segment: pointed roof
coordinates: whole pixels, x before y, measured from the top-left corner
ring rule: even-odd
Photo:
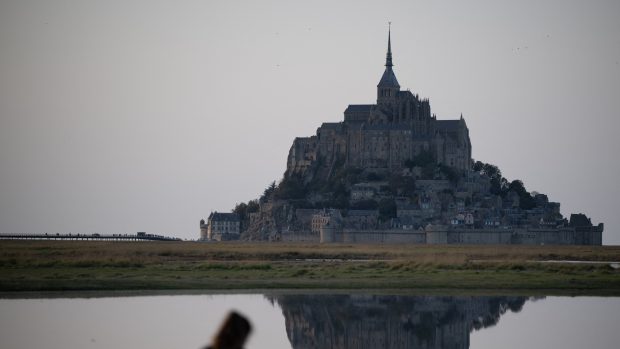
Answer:
[[[391,21],[390,26],[388,33],[388,48],[386,58],[386,62],[385,66],[386,68],[380,81],[377,87],[392,87],[401,88],[398,82],[392,69],[393,63],[392,63],[391,40]]]

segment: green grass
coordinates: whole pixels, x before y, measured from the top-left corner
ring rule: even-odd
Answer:
[[[71,290],[166,290],[321,289],[384,289],[403,290],[490,291],[505,292],[522,290],[548,294],[620,295],[620,272],[606,264],[581,264],[541,263],[546,260],[571,260],[620,261],[620,247],[566,246],[561,247],[539,246],[467,246],[308,244],[260,243],[116,242],[6,241],[0,241],[0,292]]]

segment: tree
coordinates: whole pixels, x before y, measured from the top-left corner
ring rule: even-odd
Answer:
[[[343,209],[348,208],[349,204],[349,192],[346,188],[345,184],[340,181],[333,185],[332,199],[330,201],[331,207]]]
[[[379,174],[374,172],[367,173],[366,180],[373,182],[371,181],[380,181],[385,179],[385,176]]]
[[[433,165],[435,162],[435,158],[433,154],[430,150],[426,150],[422,151],[417,155],[412,158],[414,159],[407,160],[404,162],[404,166],[410,169],[417,166],[422,167],[428,166],[429,165]]]
[[[520,195],[527,192],[521,180],[515,179],[517,180],[513,180],[509,185],[508,189],[514,191],[518,194]]]
[[[421,176],[422,179],[434,179],[435,172],[435,168],[436,168],[434,164],[429,164],[422,167]]]
[[[232,211],[234,213],[238,214],[242,220],[246,216],[247,212],[247,204],[242,202],[243,203],[238,203]]]
[[[453,183],[457,183],[459,178],[459,174],[454,168],[444,165],[439,165],[439,168],[441,172],[445,177]]]
[[[525,188],[522,181],[517,179],[512,181],[507,187],[507,191],[512,191],[518,194],[519,198],[519,206],[521,209],[528,210],[536,207],[536,200]]]
[[[386,221],[391,218],[396,218],[397,214],[397,208],[395,200],[393,199],[392,199],[385,198],[380,201],[378,206],[379,214],[379,219],[382,221]]]
[[[276,183],[274,180],[264,191],[262,196],[259,199],[261,203],[266,203],[275,191],[276,189]]]
[[[480,161],[477,161],[473,164],[472,169],[477,172],[481,172],[483,169],[484,165],[485,164]]]
[[[430,150],[424,150],[426,151],[421,151],[418,155],[414,156],[413,161],[416,165],[417,166],[424,166],[429,165],[435,163],[435,158],[433,154]]]
[[[240,218],[241,226],[240,228],[242,232],[246,228],[249,223],[249,213],[259,212],[259,204],[257,200],[251,200],[247,203],[238,203],[232,211],[234,213],[238,214]]]
[[[306,191],[304,185],[303,180],[299,174],[294,174],[289,176],[285,176],[280,183],[274,193],[275,197],[279,199],[301,199],[305,198]]]
[[[247,206],[247,213],[254,213],[259,211],[259,203],[257,199],[248,201]]]
[[[496,195],[500,195],[504,198],[508,191],[509,182],[502,176],[501,170],[497,166],[490,164],[477,161],[474,165],[474,170],[478,169],[480,173],[485,175],[489,177],[491,186],[490,192]]]
[[[498,181],[502,178],[502,174],[498,167],[494,165],[486,163],[482,165],[482,173],[485,174],[492,179],[497,179]]]
[[[409,176],[394,175],[389,178],[389,190],[393,195],[402,196],[407,196],[409,197],[415,194],[415,179]]]

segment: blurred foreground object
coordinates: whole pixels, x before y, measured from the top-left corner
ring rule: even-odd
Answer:
[[[252,330],[250,322],[244,317],[236,312],[232,311],[224,321],[220,329],[213,340],[213,344],[205,349],[242,349],[245,342]]]

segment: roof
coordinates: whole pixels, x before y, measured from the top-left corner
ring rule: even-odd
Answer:
[[[398,219],[402,225],[414,225],[416,224],[416,220],[413,217],[409,216],[402,216],[402,217],[395,218]]]
[[[357,184],[353,184],[351,188],[354,189],[366,188],[370,188],[375,189],[375,186],[372,185],[368,183],[355,183]]]
[[[371,110],[375,105],[365,104],[363,105],[349,105],[345,111],[345,113],[369,113]]]
[[[391,67],[387,66],[379,83],[376,87],[393,87],[400,88],[400,86]]]
[[[236,222],[240,221],[239,215],[235,213],[224,213],[212,212],[209,216],[209,220],[216,221],[229,221]]]
[[[347,212],[347,216],[373,216],[378,215],[378,210],[350,210]]]
[[[387,123],[383,124],[366,124],[364,127],[365,130],[411,130],[411,126],[404,124],[398,124]]]
[[[319,210],[317,209],[313,209],[297,208],[299,209],[295,209],[295,213],[298,214],[314,214],[319,212]]]
[[[419,205],[413,204],[407,204],[403,205],[397,206],[397,211],[408,210],[420,210],[420,209]]]
[[[437,120],[435,124],[436,129],[440,130],[449,131],[457,131],[461,129],[461,120]]]
[[[325,122],[327,123],[322,123],[321,128],[324,129],[332,129],[337,130],[341,129],[342,125],[343,124],[339,122],[337,123],[329,123]]]
[[[398,91],[397,94],[399,96],[409,96],[411,97],[419,100],[419,98],[410,91],[408,90],[404,90],[402,91]]]

